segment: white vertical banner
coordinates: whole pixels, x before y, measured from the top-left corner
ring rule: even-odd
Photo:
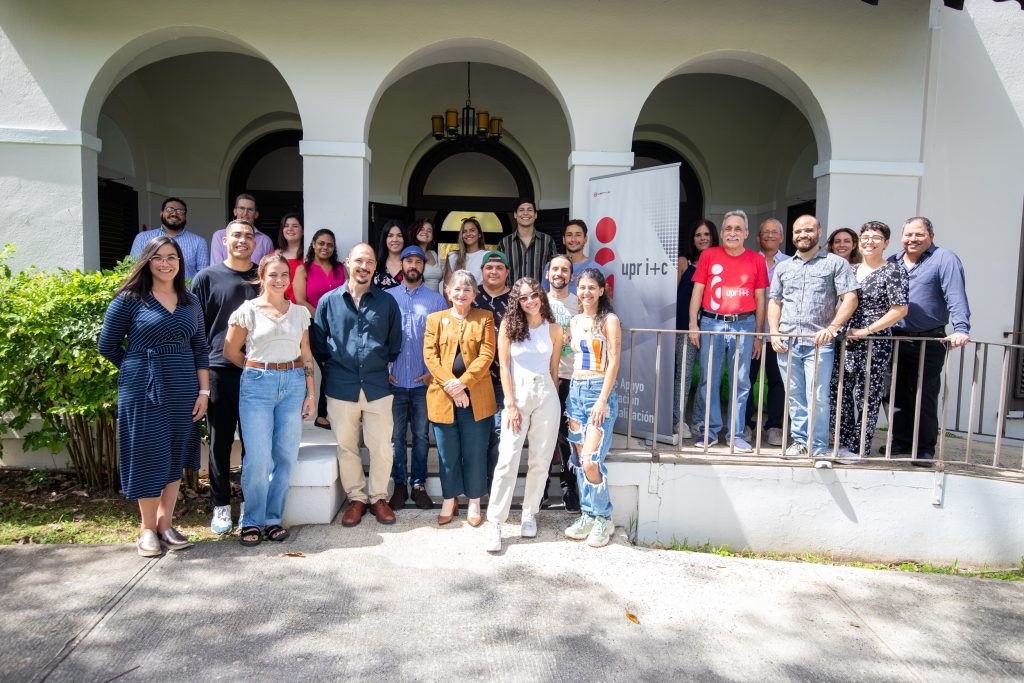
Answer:
[[[592,257],[603,267],[613,293],[612,304],[624,328],[622,358],[616,388],[619,407],[616,431],[626,432],[628,415],[632,415],[634,436],[650,437],[655,433],[654,416],[656,385],[659,397],[657,435],[671,441],[675,350],[675,335],[661,335],[660,385],[655,370],[657,341],[655,333],[631,334],[629,328],[675,329],[676,283],[679,224],[679,167],[679,163],[589,179],[589,217],[596,251]],[[630,392],[630,365],[632,361],[632,388]]]

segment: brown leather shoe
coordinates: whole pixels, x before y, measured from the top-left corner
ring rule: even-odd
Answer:
[[[367,504],[361,501],[350,501],[342,517],[342,525],[346,527],[353,527],[359,524],[363,516],[366,512]]]
[[[408,492],[406,484],[395,484],[393,493],[387,505],[394,511],[398,510],[404,507],[405,503],[408,498]]]
[[[411,498],[419,509],[429,510],[433,508],[434,503],[426,491],[424,485],[417,485],[413,487]]]
[[[459,516],[458,500],[456,498],[455,505],[453,511],[451,515],[438,514],[438,525],[442,526],[446,525],[450,523]]]
[[[370,505],[370,510],[375,516],[378,523],[391,525],[395,523],[396,519],[395,515],[393,511],[385,500],[380,499]]]

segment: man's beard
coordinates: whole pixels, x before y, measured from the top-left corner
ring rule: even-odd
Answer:
[[[188,220],[183,220],[180,225],[175,226],[169,225],[165,217],[161,216],[161,223],[164,228],[170,230],[175,231],[179,231],[184,229]]]
[[[418,271],[412,270],[414,271],[408,271],[404,273],[404,281],[410,283],[415,283],[420,281],[422,274]]]

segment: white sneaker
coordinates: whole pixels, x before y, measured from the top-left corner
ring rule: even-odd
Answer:
[[[805,445],[797,443],[792,443],[786,450],[783,457],[803,457],[807,455],[807,450]]]
[[[772,446],[782,446],[783,440],[782,429],[775,427],[767,429],[767,443]]]
[[[737,437],[734,442],[734,448],[736,453],[740,453],[745,454],[753,453],[754,449],[746,439],[742,437]]]
[[[500,552],[502,546],[501,537],[501,525],[497,523],[488,522],[484,528],[485,546],[485,550],[490,553]]]
[[[859,460],[863,457],[858,453],[856,453],[844,447],[845,448],[840,448],[837,454],[838,458],[844,460]]]
[[[587,545],[591,547],[601,547],[607,545],[614,530],[614,525],[610,519],[598,516],[594,518],[593,526],[586,540]]]
[[[689,426],[685,422],[680,425],[679,430],[680,434],[680,438],[685,439],[689,439],[694,438]]]
[[[523,514],[521,522],[521,527],[520,536],[523,538],[534,538],[537,534],[537,523],[535,515],[527,515]]]
[[[717,437],[708,437],[705,445],[705,439],[702,434],[694,443],[694,447],[699,449],[710,448],[717,445],[718,441]]]
[[[831,460],[823,459],[818,459],[814,461],[814,469],[832,469],[832,464]]]
[[[584,512],[579,516],[571,526],[565,529],[564,533],[566,537],[576,540],[582,540],[587,538],[595,523],[595,519]]]
[[[230,505],[214,506],[214,508],[210,527],[212,532],[216,534],[226,534],[230,532],[233,526],[231,516],[231,510]]]

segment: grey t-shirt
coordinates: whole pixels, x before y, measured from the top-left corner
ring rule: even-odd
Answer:
[[[771,283],[769,299],[782,302],[782,308],[779,332],[783,334],[813,334],[827,327],[834,318],[840,295],[860,288],[848,262],[820,247],[818,252],[806,262],[798,254],[781,262],[776,266]]]

